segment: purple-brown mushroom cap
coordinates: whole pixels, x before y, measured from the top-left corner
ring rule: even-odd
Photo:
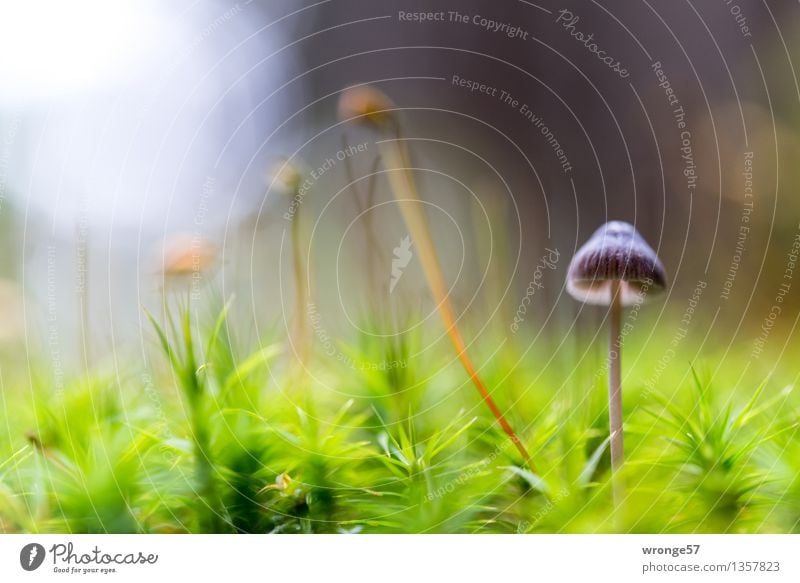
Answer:
[[[570,263],[567,276],[567,291],[574,298],[589,304],[608,305],[612,302],[611,291],[613,280],[620,281],[621,301],[622,305],[631,305],[643,301],[648,295],[662,291],[666,286],[666,275],[663,265],[657,255],[631,224],[620,221],[612,221],[602,225],[577,252]]]

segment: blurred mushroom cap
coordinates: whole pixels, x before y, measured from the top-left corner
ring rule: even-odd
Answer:
[[[382,129],[393,124],[394,120],[393,110],[395,106],[391,99],[378,89],[367,84],[346,89],[341,95],[338,106],[338,115],[341,120],[346,120],[354,118],[357,122],[375,126]]]
[[[213,270],[216,265],[217,257],[217,249],[215,245],[206,239],[195,235],[183,234],[178,234],[165,239],[161,254],[161,264],[160,271],[165,280],[176,280],[207,273]]]
[[[646,295],[662,291],[666,286],[666,276],[664,268],[657,255],[631,224],[620,221],[612,221],[602,225],[577,252],[569,265],[567,277],[567,291],[573,298],[590,304],[607,305],[611,303],[611,282],[615,280],[621,282],[621,301],[623,305],[629,305],[643,301]]]
[[[272,161],[267,171],[267,182],[271,189],[284,194],[295,194],[300,188],[304,180],[302,172],[297,164],[295,164],[286,157],[278,157]]]

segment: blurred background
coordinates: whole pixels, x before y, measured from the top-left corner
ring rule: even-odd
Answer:
[[[234,296],[241,329],[254,338],[313,313],[315,343],[358,335],[366,305],[390,315],[384,334],[436,315],[419,264],[412,256],[393,285],[392,266],[408,233],[383,176],[374,134],[336,116],[338,96],[349,85],[370,82],[396,103],[450,289],[475,338],[517,335],[558,353],[573,330],[591,340],[605,313],[578,304],[564,293],[565,268],[576,248],[603,222],[617,218],[633,223],[661,256],[670,278],[670,289],[643,310],[635,325],[644,341],[654,329],[700,351],[709,335],[724,340],[714,351],[739,346],[753,364],[768,369],[788,358],[800,306],[800,273],[795,267],[800,218],[798,207],[800,92],[796,71],[800,9],[793,3],[574,2],[394,1],[195,1],[191,2],[12,0],[0,2],[0,237],[2,241],[0,342],[11,357],[43,358],[65,374],[98,363],[135,360],[146,335],[141,311],[171,293],[213,298]],[[270,169],[281,155],[303,173],[306,187],[298,204],[277,187]],[[309,306],[298,308],[291,239],[301,252]]]

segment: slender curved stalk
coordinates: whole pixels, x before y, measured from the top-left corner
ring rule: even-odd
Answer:
[[[467,352],[465,343],[457,325],[456,313],[450,299],[433,240],[416,186],[409,170],[408,155],[397,131],[397,139],[386,139],[379,142],[383,162],[386,168],[390,185],[415,245],[427,282],[448,335],[465,370],[482,398],[515,446],[528,466],[535,472],[537,472],[528,452],[494,401],[479,375]]]

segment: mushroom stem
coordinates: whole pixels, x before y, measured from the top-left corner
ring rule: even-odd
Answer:
[[[307,284],[303,255],[305,251],[303,244],[302,223],[300,207],[299,206],[291,220],[290,229],[293,277],[295,289],[295,316],[293,324],[293,338],[295,355],[301,372],[305,370],[307,363],[311,346],[306,312],[309,300],[309,290]],[[298,195],[296,190],[294,196]]]
[[[611,458],[612,472],[616,473],[622,465],[624,457],[622,421],[621,368],[621,336],[620,332],[621,310],[621,288],[619,280],[612,280],[611,284],[610,329],[608,358],[609,370],[609,410]],[[615,499],[619,493],[617,485],[614,485]]]
[[[428,284],[447,333],[466,372],[482,398],[532,471],[536,470],[528,452],[494,401],[479,376],[476,368],[470,358],[457,324],[456,313],[449,296],[449,291],[443,275],[425,214],[421,207],[422,203],[409,170],[408,155],[400,139],[399,130],[397,137],[389,136],[379,143],[381,154],[387,173],[390,185],[415,245]]]

